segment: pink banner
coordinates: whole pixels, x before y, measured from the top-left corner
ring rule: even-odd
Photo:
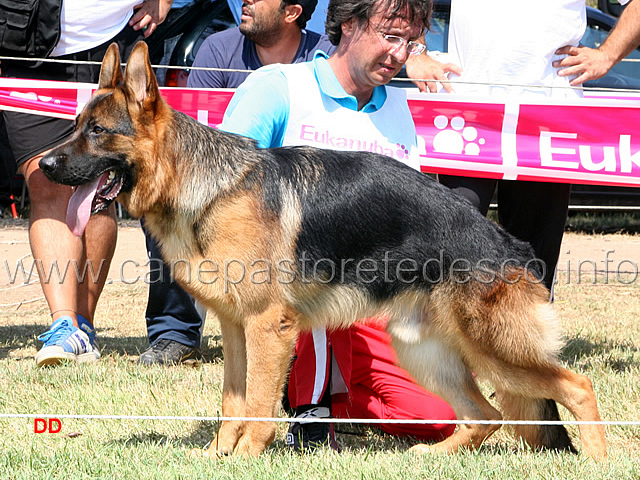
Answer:
[[[640,186],[640,133],[635,132],[640,122],[640,97],[600,96],[568,101],[519,102],[517,98],[506,98],[499,102],[488,102],[484,99],[444,94],[409,93],[409,104],[420,140],[422,171],[494,178],[633,186]],[[96,85],[0,78],[0,109],[6,109],[72,119],[84,106],[95,89]],[[234,90],[223,89],[191,89],[161,88],[162,94],[171,106],[205,124],[216,127],[220,122]]]
[[[503,103],[487,103],[479,99],[468,99],[459,96],[410,94],[409,102],[419,136],[426,142],[421,162],[423,171],[494,178],[635,186],[640,185],[640,135],[634,127],[640,119],[640,100],[634,97],[624,98],[595,97],[563,102],[518,103],[516,99],[509,99]]]

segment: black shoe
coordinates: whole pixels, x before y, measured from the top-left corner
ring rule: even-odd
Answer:
[[[196,360],[198,353],[197,348],[188,346],[172,340],[164,339],[160,339],[151,345],[146,351],[142,353],[138,359],[138,364],[147,365],[176,365],[191,360]]]
[[[286,438],[286,444],[298,452],[310,451],[327,446],[336,451],[340,450],[334,434],[333,424],[329,423],[309,423],[295,422],[290,425]],[[325,407],[313,407],[295,416],[294,418],[330,418],[330,410]]]

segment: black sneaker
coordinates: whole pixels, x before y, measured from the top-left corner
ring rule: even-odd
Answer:
[[[286,444],[298,452],[310,451],[327,446],[336,451],[340,450],[336,440],[332,423],[310,423],[292,422],[286,436]],[[313,407],[295,416],[294,418],[330,418],[330,410],[326,407]]]
[[[151,345],[146,351],[142,353],[138,359],[138,364],[147,365],[175,365],[191,361],[195,361],[198,355],[197,348],[188,346],[172,340],[164,339],[160,339]]]

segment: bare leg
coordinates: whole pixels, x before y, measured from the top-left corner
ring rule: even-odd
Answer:
[[[31,208],[29,234],[31,248],[38,270],[43,291],[54,320],[64,315],[71,316],[76,326],[78,312],[92,323],[97,302],[105,282],[115,247],[117,232],[114,207],[103,214],[97,215],[92,218],[82,239],[75,237],[65,223],[68,202],[72,192],[70,187],[52,183],[43,175],[38,166],[39,161],[46,152],[28,160],[22,167],[31,198]],[[77,277],[74,265],[82,272],[85,260],[89,260],[94,266],[97,274],[102,261],[102,269],[94,280],[90,274],[84,279]]]
[[[44,155],[39,155],[27,161],[22,168],[29,191],[31,202],[29,233],[30,244],[34,260],[37,267],[43,292],[52,313],[53,320],[65,315],[71,316],[77,326],[77,301],[78,285],[73,272],[60,279],[55,273],[55,266],[62,272],[74,260],[81,261],[83,257],[82,241],[71,233],[65,222],[67,204],[72,192],[70,187],[52,183],[43,175],[38,166],[38,161]]]
[[[83,235],[84,257],[89,267],[84,281],[78,285],[78,313],[82,315],[93,324],[96,307],[107,278],[117,242],[117,226],[115,205],[113,204],[106,210],[92,216]],[[89,269],[93,266],[93,272]]]

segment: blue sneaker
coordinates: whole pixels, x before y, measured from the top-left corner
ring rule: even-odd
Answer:
[[[78,316],[78,321],[80,328],[74,326],[71,317],[63,316],[56,320],[48,331],[38,336],[38,340],[45,342],[42,348],[35,356],[37,367],[57,365],[66,360],[80,363],[97,361],[101,356],[96,342],[95,330],[84,317]]]

